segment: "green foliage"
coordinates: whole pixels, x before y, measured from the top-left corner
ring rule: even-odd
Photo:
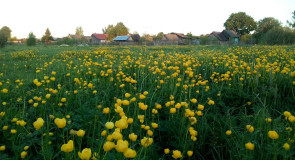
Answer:
[[[6,47],[5,46],[7,42],[7,38],[5,34],[5,33],[0,31],[0,48]]]
[[[202,35],[200,37],[200,44],[202,45],[206,45],[210,44],[210,38],[209,40],[208,36]]]
[[[237,34],[241,36],[242,35],[248,34],[252,31],[256,29],[256,23],[252,17],[248,15],[244,12],[239,12],[237,13],[232,13],[229,18],[228,18],[224,24],[224,27],[228,30],[232,30],[236,32]]]
[[[291,28],[286,27],[282,27],[278,26],[280,27],[274,27],[265,33],[262,37],[260,41],[260,43],[264,44],[273,45],[287,45],[294,44],[295,42],[295,32],[290,29]]]
[[[129,34],[129,29],[121,22],[120,22],[116,24],[116,26],[111,25],[107,25],[109,26],[102,29],[103,31],[103,33],[108,34],[107,39],[107,40],[112,41],[115,37]]]
[[[11,32],[12,32],[10,28],[6,26],[5,26],[1,28],[0,31],[1,32],[3,32],[4,33],[6,38],[8,39],[6,40],[10,40],[11,36]]]
[[[251,34],[244,34],[246,35],[242,35],[240,38],[240,40],[242,43],[249,44],[253,44],[254,42],[253,35]]]
[[[257,28],[253,36],[254,40],[255,38],[256,43],[261,43],[262,39],[262,38],[264,35],[265,34],[270,30],[275,27],[280,27],[281,25],[281,23],[276,19],[272,17],[267,17],[263,19],[258,22]]]
[[[84,36],[84,32],[81,26],[77,27],[76,30],[75,35],[80,36],[82,36],[80,37]]]
[[[153,38],[154,41],[159,41],[163,38],[164,34],[163,32],[160,32],[155,36]]]
[[[34,34],[32,33],[34,32],[30,32],[29,34],[29,38],[28,36],[26,43],[28,46],[35,46],[36,44],[36,38]]]
[[[288,23],[290,27],[295,28],[295,10],[294,12],[293,10],[292,15],[293,13],[291,21],[287,21],[287,23]]]
[[[53,38],[49,29],[50,28],[47,28],[45,33],[41,39],[42,42],[46,42],[48,44],[50,40],[53,40]]]

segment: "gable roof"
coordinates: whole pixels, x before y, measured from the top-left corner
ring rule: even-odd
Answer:
[[[107,34],[100,34],[94,33],[90,36],[97,38],[96,39],[102,40],[106,40]]]
[[[233,32],[235,31],[228,30],[224,30],[221,32],[215,32],[215,31],[210,34],[209,36],[213,35],[220,41],[228,41],[230,37],[231,38],[239,38],[239,37],[238,35]]]
[[[116,41],[127,41],[128,40],[130,36],[118,36],[112,40]]]

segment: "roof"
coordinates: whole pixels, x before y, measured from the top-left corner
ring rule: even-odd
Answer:
[[[224,30],[221,32],[215,32],[215,31],[210,34],[209,36],[212,35],[214,35],[218,40],[223,41],[228,41],[230,37],[231,38],[239,38],[239,36],[232,31],[230,30]]]
[[[94,36],[96,39],[102,40],[106,40],[107,34],[99,34],[95,33],[90,36]]]
[[[127,41],[129,38],[129,36],[118,36],[112,40],[116,41]]]

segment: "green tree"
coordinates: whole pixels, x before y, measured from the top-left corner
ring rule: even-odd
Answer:
[[[84,36],[84,34],[83,30],[81,26],[77,27],[76,26],[76,30],[75,35],[80,36]]]
[[[7,38],[5,34],[5,33],[0,31],[0,48],[6,47],[5,46],[7,42]]]
[[[5,26],[1,28],[0,31],[1,32],[3,32],[4,33],[6,38],[8,39],[6,40],[10,40],[11,36],[11,32],[12,32],[10,28],[6,26]]]
[[[274,27],[265,33],[262,37],[260,41],[260,43],[270,45],[286,45],[293,44],[295,41],[295,32],[293,31],[288,27],[277,26],[275,27]]]
[[[293,15],[291,21],[287,21],[287,23],[288,23],[290,27],[295,28],[295,11],[292,12]]]
[[[164,34],[163,32],[159,32],[156,36],[153,37],[153,40],[158,41],[159,41],[163,38]]]
[[[51,39],[52,41],[53,39],[53,38],[49,29],[50,28],[47,28],[45,33],[41,39],[42,42],[46,42],[47,45]]]
[[[262,38],[267,32],[273,28],[278,27],[282,26],[281,25],[281,23],[276,19],[272,17],[267,17],[263,19],[258,21],[257,28],[253,36],[253,39],[254,37],[256,43],[260,43],[262,39]]]
[[[28,46],[32,46],[36,45],[36,38],[34,34],[32,33],[34,32],[30,32],[29,35],[29,36],[26,42]]]
[[[239,12],[237,13],[232,13],[229,18],[228,18],[224,24],[224,27],[228,30],[232,30],[236,32],[237,34],[241,36],[242,35],[248,34],[252,31],[256,29],[256,23],[252,17],[248,15],[244,12]]]
[[[103,33],[108,34],[107,39],[108,40],[113,40],[115,37],[129,34],[129,29],[121,22],[120,22],[116,24],[116,26],[111,25],[107,25],[109,26],[102,29]]]

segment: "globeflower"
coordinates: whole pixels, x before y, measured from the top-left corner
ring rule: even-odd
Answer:
[[[290,145],[287,143],[286,142],[283,146],[283,147],[285,150],[289,150],[290,149]]]
[[[253,143],[249,142],[245,144],[245,148],[249,150],[254,150],[254,146],[255,147]]]
[[[227,130],[226,133],[226,135],[231,135],[232,133],[232,131],[231,130]]]
[[[77,136],[79,137],[83,137],[85,135],[85,131],[81,129],[77,131]]]
[[[173,155],[171,156],[175,159],[181,158],[182,156],[181,152],[178,150],[173,150]]]
[[[8,89],[4,88],[3,90],[2,88],[2,93],[8,93]]]
[[[193,154],[193,151],[187,151],[187,154],[190,158]]]
[[[279,136],[276,131],[269,131],[268,134],[269,138],[274,139],[278,139],[279,137]]]
[[[107,129],[112,129],[114,127],[114,123],[112,122],[106,122],[105,125]]]
[[[133,133],[132,133],[130,134],[129,135],[129,139],[133,141],[136,141],[137,137],[138,136]]]
[[[26,151],[22,151],[24,152],[21,152],[21,158],[23,159],[27,156],[27,152]]]
[[[82,154],[81,152],[78,152],[78,155],[80,159],[85,160],[89,160],[91,156],[91,149],[90,148],[86,148],[82,150]]]
[[[41,118],[38,118],[33,124],[34,128],[37,130],[38,130],[43,126],[44,122],[45,121]]]
[[[164,153],[167,154],[171,153],[170,152],[170,151],[167,147],[165,150],[164,148]]]
[[[60,118],[55,118],[55,120],[54,121],[58,128],[64,128],[66,125],[66,119],[65,118],[59,119]]]
[[[108,141],[107,140],[103,146],[104,151],[109,152],[107,151],[111,151],[116,145],[112,142]]]
[[[124,141],[121,139],[117,141],[116,149],[118,152],[122,152],[122,153],[126,151],[128,148],[128,141],[126,140]]]
[[[68,143],[62,145],[61,147],[61,151],[66,152],[72,152],[74,148],[74,144],[72,140],[69,140]]]
[[[121,118],[120,120],[115,122],[115,125],[117,128],[124,129],[128,128],[128,123],[126,119]]]
[[[142,139],[141,140],[141,145],[145,147],[146,147],[150,146],[153,142],[153,138],[149,138],[145,137]]]
[[[124,156],[127,158],[135,158],[136,156],[136,151],[129,148],[124,152]]]
[[[0,146],[0,151],[4,151],[6,149],[5,145],[1,145],[3,146]]]

